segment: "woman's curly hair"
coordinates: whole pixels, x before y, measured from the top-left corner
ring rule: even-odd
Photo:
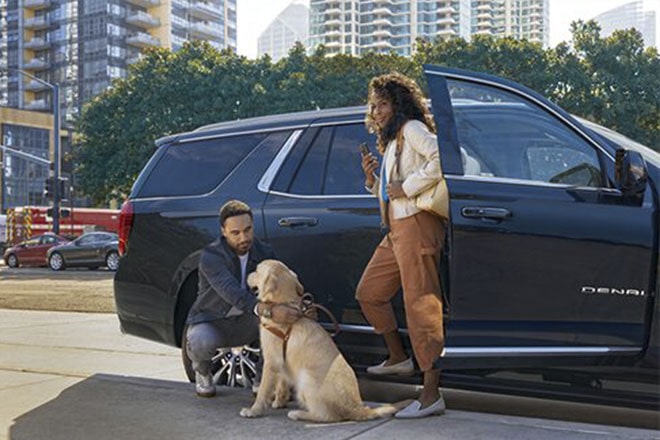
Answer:
[[[425,123],[431,132],[435,132],[434,120],[425,103],[421,90],[413,80],[397,72],[393,72],[373,78],[369,83],[368,106],[365,122],[369,131],[376,134],[379,152],[383,154],[389,142],[396,138],[398,132],[408,120],[415,119]],[[376,100],[387,99],[392,105],[393,115],[384,127],[380,128],[372,116]]]

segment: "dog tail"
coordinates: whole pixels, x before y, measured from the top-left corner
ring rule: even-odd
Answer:
[[[380,418],[388,417],[394,415],[395,413],[409,405],[413,400],[409,399],[390,404],[386,404],[373,408],[365,406],[361,407],[355,416],[354,420],[359,421],[366,420],[370,420]]]

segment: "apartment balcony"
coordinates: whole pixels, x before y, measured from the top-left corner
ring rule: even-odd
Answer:
[[[42,59],[38,58],[33,58],[28,61],[24,62],[22,66],[23,70],[35,71],[39,71],[47,69],[49,66],[48,62]]]
[[[36,99],[38,100],[33,100],[26,104],[25,107],[26,110],[51,110],[51,107],[49,103],[44,99]]]
[[[42,38],[36,37],[35,37],[24,43],[23,47],[27,49],[36,50],[41,50],[46,49],[50,47],[50,42]]]
[[[436,24],[442,26],[450,26],[456,24],[456,20],[452,17],[441,17],[436,20]]]
[[[341,41],[334,40],[336,41],[330,41],[323,43],[325,47],[330,48],[328,49],[336,48],[340,48],[342,45]]]
[[[189,6],[188,10],[190,15],[194,17],[206,20],[217,20],[222,18],[225,12],[218,7],[212,4],[203,2],[194,2]]]
[[[326,16],[329,15],[339,15],[343,13],[343,10],[339,7],[329,7],[323,11]]]
[[[390,30],[386,29],[377,29],[372,32],[371,35],[375,37],[386,38],[391,38],[392,34]]]
[[[142,32],[138,32],[126,38],[126,43],[133,46],[141,48],[150,47],[160,47],[161,45],[160,40],[148,34]]]
[[[445,7],[438,8],[435,12],[439,14],[455,14],[457,11],[454,7],[450,6],[443,6]]]
[[[26,19],[23,24],[24,28],[29,29],[35,30],[39,30],[48,28],[50,24],[48,19],[43,16],[39,17],[34,17]]]
[[[364,45],[365,48],[382,49],[389,49],[393,48],[393,45],[387,40],[376,40],[378,41],[374,41],[371,43]]]
[[[323,36],[332,38],[333,37],[337,37],[342,35],[342,31],[339,29],[329,29],[331,30],[326,30],[323,32]]]
[[[379,25],[392,26],[392,21],[386,18],[378,18],[374,20],[373,20],[371,24],[375,25]]]
[[[476,18],[479,20],[485,19],[489,19],[493,18],[493,14],[489,12],[481,12],[476,15]]]
[[[148,13],[141,11],[136,11],[129,14],[126,19],[127,23],[140,27],[144,29],[148,29],[160,26],[160,21],[158,18],[154,17]]]
[[[51,4],[51,0],[26,0],[24,4],[25,9],[35,10],[39,10],[48,8]]]
[[[190,28],[191,34],[195,37],[205,39],[219,39],[224,36],[223,32],[212,26],[200,23],[193,23]]]
[[[384,7],[377,7],[371,11],[372,14],[377,15],[393,15],[393,14],[390,8]]]
[[[329,19],[324,21],[324,24],[329,26],[336,25],[342,25],[343,23],[341,19],[339,18],[332,18],[334,19]]]
[[[487,4],[481,4],[476,7],[476,10],[479,11],[487,11],[489,12],[493,10],[493,9],[490,3],[485,3]]]
[[[491,35],[493,34],[491,29],[489,28],[487,29],[480,29],[473,33],[476,35]]]
[[[158,0],[126,0],[127,3],[145,8],[152,8],[160,5],[162,1]]]
[[[50,89],[48,86],[35,80],[30,80],[30,81],[24,84],[24,90],[34,92],[42,91]]]
[[[435,34],[439,37],[451,37],[456,36],[458,35],[456,31],[455,30],[450,28],[445,28],[447,29],[438,30]]]

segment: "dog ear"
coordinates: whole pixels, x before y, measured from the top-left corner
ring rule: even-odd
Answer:
[[[263,283],[263,295],[273,292],[277,290],[277,278],[270,274],[268,274],[265,279]]]

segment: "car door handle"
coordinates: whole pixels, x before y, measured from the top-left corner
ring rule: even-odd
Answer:
[[[318,219],[310,217],[288,217],[286,218],[280,218],[278,221],[278,225],[282,227],[291,227],[312,226],[316,226],[318,223]]]
[[[508,209],[504,208],[482,207],[464,207],[460,210],[463,217],[470,218],[501,219],[509,218],[512,216],[512,212]]]

